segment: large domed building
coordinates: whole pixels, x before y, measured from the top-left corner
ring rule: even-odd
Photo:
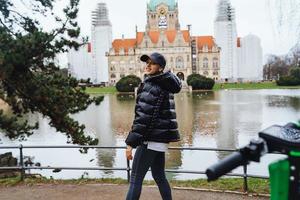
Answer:
[[[69,67],[69,73],[78,79],[85,79],[90,78],[94,84],[108,85],[113,85],[124,76],[131,75],[135,75],[143,79],[145,64],[140,61],[140,56],[144,54],[150,54],[154,52],[158,52],[164,55],[167,61],[166,69],[174,73],[185,83],[187,76],[193,73],[197,73],[213,79],[218,82],[259,81],[263,79],[262,74],[263,69],[262,58],[262,49],[260,39],[256,36],[251,34],[244,37],[238,37],[236,23],[235,10],[229,0],[219,0],[216,18],[214,22],[215,30],[214,36],[192,36],[189,27],[182,29],[179,22],[179,12],[177,0],[150,0],[147,6],[147,21],[144,31],[140,31],[136,28],[136,33],[134,38],[123,38],[112,40],[112,26],[108,17],[108,10],[105,3],[99,3],[97,8],[92,14],[92,35],[90,43],[80,48],[79,51],[72,50],[68,53]]]
[[[171,71],[177,75],[180,79],[185,80],[187,76],[193,73],[199,73],[216,80],[220,80],[219,71],[220,73],[220,49],[216,44],[212,36],[191,36],[189,28],[185,29],[181,29],[178,17],[179,17],[178,4],[176,0],[151,0],[147,5],[147,23],[145,28],[145,32],[141,32],[136,28],[136,38],[127,38],[115,39],[112,43],[112,47],[107,54],[109,69],[109,84],[114,84],[123,77],[132,74],[143,78],[145,65],[139,59],[142,54],[150,54],[153,52],[158,52],[164,55],[167,61],[166,69]]]

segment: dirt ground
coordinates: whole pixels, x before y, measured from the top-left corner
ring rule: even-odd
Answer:
[[[45,185],[23,186],[7,187],[0,187],[0,199],[3,200],[124,200],[126,196],[128,185],[95,184],[77,185],[54,185],[49,184]],[[207,192],[190,190],[186,190],[173,188],[172,191],[173,199],[176,200],[265,200],[270,199],[267,197],[262,197],[232,194],[216,192]],[[140,200],[157,200],[161,199],[159,192],[157,187],[151,186],[143,186],[142,194]]]

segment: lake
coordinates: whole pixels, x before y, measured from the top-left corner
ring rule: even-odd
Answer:
[[[170,146],[183,147],[209,147],[233,149],[247,145],[249,140],[256,137],[259,131],[273,124],[283,125],[289,122],[296,122],[300,117],[300,90],[278,89],[274,90],[225,90],[213,92],[184,92],[177,94],[175,98],[178,123],[182,139],[179,143],[171,143]],[[124,140],[131,127],[134,115],[135,98],[131,95],[125,95],[107,94],[99,106],[91,105],[88,109],[73,116],[77,120],[86,125],[86,133],[98,138],[100,146],[125,146]],[[90,149],[87,154],[82,154],[76,149],[24,149],[24,155],[33,157],[35,162],[40,162],[42,166],[85,167],[126,167],[125,150]],[[226,153],[193,151],[172,151],[167,152],[166,168],[171,169],[203,171],[209,166],[225,156]],[[67,138],[64,134],[58,133],[48,125],[48,120],[39,114],[30,114],[27,119],[33,123],[39,121],[39,127],[32,136],[25,141],[12,141],[0,134],[0,145],[66,145]],[[50,170],[31,170],[32,173],[39,173],[48,177],[64,179],[85,177],[94,178],[104,177],[109,178],[127,178],[126,172],[120,171],[78,171],[64,170],[58,173],[54,173]],[[260,164],[251,163],[247,172],[254,175],[268,175],[267,167],[269,163],[283,156],[277,155],[265,155]],[[193,179],[203,177],[203,175],[187,174],[178,174],[168,173],[168,178],[179,179]],[[18,150],[13,150],[14,156],[19,157]],[[1,154],[12,150],[0,150]],[[149,179],[152,176],[148,174],[145,178]],[[234,172],[242,172],[240,168]]]

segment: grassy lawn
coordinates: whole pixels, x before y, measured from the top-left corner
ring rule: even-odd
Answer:
[[[300,89],[300,86],[277,86],[275,82],[262,82],[260,83],[226,83],[220,84],[222,83],[216,83],[213,89],[215,91],[225,89],[239,89],[243,90],[260,89]],[[113,94],[118,93],[118,92],[114,86],[109,86],[111,87],[90,87],[86,88],[86,92],[90,94]]]
[[[220,84],[222,83],[216,83],[213,89],[213,90],[230,89],[300,89],[300,86],[277,86],[275,82],[263,82],[259,83],[226,83]]]
[[[113,93],[117,93],[117,91],[115,87],[113,86],[109,86],[111,87],[88,87],[86,88],[86,92],[90,94],[102,94]]]
[[[243,191],[243,179],[241,178],[228,178],[224,179],[220,179],[216,181],[211,182],[207,182],[207,180],[206,179],[202,179],[183,181],[171,181],[171,186],[186,187],[199,188],[219,190],[226,191],[224,190],[244,192]],[[269,194],[269,181],[264,179],[260,179],[248,178],[248,191],[251,193]]]
[[[97,184],[101,183],[120,184],[128,184],[126,179],[84,179],[60,180],[41,178],[26,178],[25,181],[21,182],[19,177],[14,178],[0,179],[0,186],[13,186],[25,184],[26,185],[49,184],[93,184],[97,183]],[[234,191],[243,192],[243,178],[227,178],[225,179],[221,179],[217,181],[211,182],[208,183],[206,179],[202,179],[179,181],[173,180],[169,183],[174,187],[182,187],[208,189],[227,191]],[[269,194],[269,180],[249,178],[248,181],[248,188],[250,193]],[[144,181],[143,185],[155,185],[154,181]]]

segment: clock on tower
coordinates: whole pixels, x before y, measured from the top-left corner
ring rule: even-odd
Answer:
[[[159,11],[158,27],[161,29],[167,28],[167,18],[166,13],[167,15],[165,8],[160,8]]]

